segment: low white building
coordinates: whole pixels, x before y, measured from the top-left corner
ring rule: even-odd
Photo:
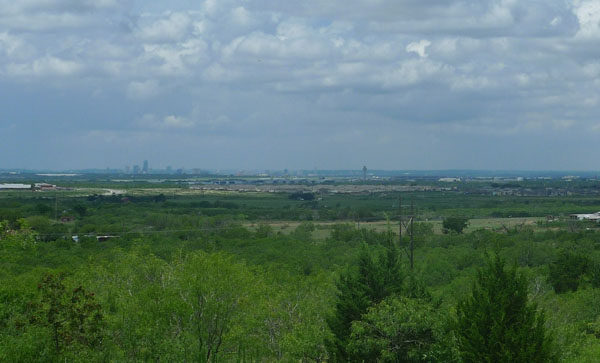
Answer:
[[[571,219],[582,220],[592,220],[598,222],[600,221],[600,212],[595,212],[597,213],[587,214],[572,214],[570,215]]]
[[[28,190],[32,189],[31,185],[29,184],[15,184],[3,183],[5,184],[0,184],[0,190]]]

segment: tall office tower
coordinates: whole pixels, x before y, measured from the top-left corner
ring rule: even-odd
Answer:
[[[143,167],[142,172],[145,174],[147,174],[149,170],[148,169],[148,162],[149,161],[145,160],[143,162]]]

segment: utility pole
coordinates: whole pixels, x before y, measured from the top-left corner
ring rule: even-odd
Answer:
[[[412,271],[414,268],[414,235],[413,231],[414,211],[414,200],[411,200],[410,211],[410,215],[406,216],[407,218],[405,219],[403,214],[402,203],[402,199],[403,198],[399,197],[399,246],[402,246],[402,232],[403,226],[409,237],[409,251],[407,252],[410,262],[410,267]]]
[[[412,271],[414,267],[414,250],[413,231],[414,211],[414,200],[411,200],[411,207],[410,228],[410,267]]]
[[[397,246],[401,246],[402,242],[402,222],[403,224],[402,217],[402,208],[401,204],[402,200],[401,196],[399,196],[399,236],[399,245]]]

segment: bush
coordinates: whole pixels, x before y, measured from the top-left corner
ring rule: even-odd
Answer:
[[[583,276],[586,272],[588,267],[588,259],[583,256],[575,254],[566,250],[563,250],[555,261],[549,267],[549,281],[552,285],[556,293],[563,293],[569,291],[576,291]]]
[[[451,231],[459,234],[463,232],[464,228],[466,228],[468,224],[468,220],[467,218],[459,217],[448,217],[444,219],[443,224],[443,229],[444,233],[447,233]]]

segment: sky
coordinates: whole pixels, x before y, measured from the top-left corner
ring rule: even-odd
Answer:
[[[249,0],[0,0],[0,169],[19,168],[41,169],[122,168],[148,160],[152,168],[257,169],[360,169],[365,164],[371,169],[600,170],[598,151],[600,136],[600,0],[305,0],[283,1]]]

